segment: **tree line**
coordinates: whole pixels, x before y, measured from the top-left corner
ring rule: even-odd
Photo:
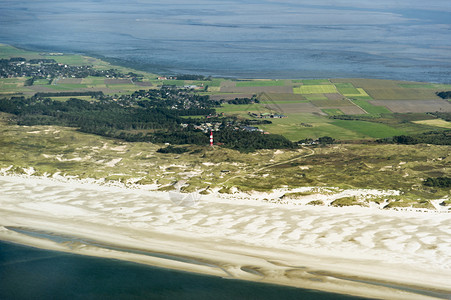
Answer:
[[[67,102],[55,101],[49,98],[33,97],[29,98],[21,97],[14,97],[10,99],[0,99],[0,111],[15,114],[19,125],[54,125],[74,127],[83,132],[121,139],[132,142],[139,141],[157,143],[188,144],[207,145],[210,137],[202,131],[194,129],[194,124],[198,123],[199,119],[182,118],[182,116],[196,115],[200,113],[215,112],[213,108],[185,107],[175,109],[170,107],[147,105],[138,105],[124,106],[114,101],[87,101],[71,97]],[[297,146],[281,135],[267,135],[255,132],[249,132],[235,129],[237,124],[229,125],[225,121],[219,131],[215,133],[215,140],[226,147],[246,152],[262,149],[291,148]],[[182,127],[181,124],[188,124]]]

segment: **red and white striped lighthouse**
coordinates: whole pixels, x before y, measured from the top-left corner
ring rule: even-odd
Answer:
[[[213,146],[213,133],[211,130],[210,135],[210,146]]]

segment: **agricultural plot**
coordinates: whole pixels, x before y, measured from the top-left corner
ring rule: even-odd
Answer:
[[[393,112],[398,113],[417,113],[434,112],[438,111],[443,112],[451,112],[451,103],[445,100],[441,99],[435,100],[373,100],[368,103],[379,106],[384,106]]]
[[[378,100],[422,100],[435,99],[439,98],[435,93],[433,89],[409,88],[402,88],[399,87],[395,88],[365,88],[365,90],[373,99]]]
[[[150,82],[146,81],[142,81],[140,82],[135,82],[133,83],[137,86],[144,87],[150,87],[154,85]]]
[[[36,79],[35,81],[34,79],[33,85],[49,85],[50,83],[51,82],[47,79]]]
[[[41,54],[34,52],[29,51],[16,48],[8,45],[0,44],[0,59],[8,59],[12,57],[22,57],[28,60],[31,59],[54,59],[58,63],[74,65],[87,65],[92,64],[88,62],[88,58],[80,55],[59,55]]]
[[[55,83],[60,84],[82,84],[82,78],[60,78],[55,80]]]
[[[330,120],[322,116],[309,113],[300,113],[296,114],[287,114],[288,118],[280,119],[271,119],[272,124],[262,125],[258,125],[258,127],[266,131],[277,134],[280,134],[293,141],[298,141],[307,138],[313,138],[315,139],[324,136],[330,136],[339,139],[355,139],[360,137],[355,132],[338,127],[330,123]],[[309,124],[308,128],[304,124]]]
[[[220,92],[220,87],[214,86],[208,86],[207,89],[208,92],[215,93]]]
[[[8,59],[12,57],[23,57],[27,59],[37,58],[41,58],[43,57],[35,53],[24,50],[18,49],[14,47],[8,45],[2,44],[0,44],[0,59]]]
[[[264,80],[254,80],[252,81],[242,81],[236,82],[236,87],[253,87],[272,86],[284,86],[285,84],[286,83],[282,80],[272,80],[268,81]]]
[[[322,109],[323,112],[330,116],[339,115],[343,115],[344,113],[339,109],[333,108],[329,108],[327,109]]]
[[[332,93],[336,93],[337,91],[334,85],[328,84],[330,85],[301,85],[303,86],[293,88],[293,93],[298,94],[317,94]]]
[[[275,110],[279,113],[286,115],[286,114],[301,113],[312,113],[323,114],[323,112],[317,107],[308,102],[306,103],[282,103],[276,102],[272,104],[271,103],[265,104],[263,105],[266,107],[271,110]]]
[[[81,83],[84,84],[85,84],[90,87],[91,87],[99,86],[106,87],[105,82],[103,77],[90,77],[83,78]]]
[[[328,100],[328,99],[325,95],[321,94],[309,94],[307,95],[302,95],[308,100],[314,101],[321,100]]]
[[[345,96],[353,99],[366,100],[373,100],[373,98],[367,94],[365,90],[361,88],[356,88],[356,90],[360,93],[356,94],[346,94]]]
[[[267,97],[268,97],[273,101],[303,101],[307,100],[304,96],[300,94],[284,93],[266,93]],[[265,100],[265,97],[259,97],[259,100]]]
[[[68,100],[72,98],[75,98],[88,101],[97,101],[90,96],[68,96],[66,97],[51,97],[52,100],[59,101],[63,102]]]
[[[217,113],[223,113],[227,115],[238,115],[247,116],[249,111],[250,112],[261,113],[267,112],[271,112],[271,110],[264,107],[263,105],[259,104],[239,105],[227,104],[223,104],[223,106],[216,109]]]
[[[349,115],[354,115],[365,114],[365,110],[364,112],[360,107],[353,105],[351,106],[344,106],[339,108],[344,114]]]
[[[363,138],[382,138],[405,134],[405,132],[401,130],[391,127],[385,124],[369,122],[362,121],[348,120],[336,120],[331,123],[334,125],[357,133]]]
[[[350,83],[336,83],[335,85],[338,91],[342,94],[347,96],[350,95],[358,95],[361,93]]]
[[[11,93],[27,91],[29,90],[25,87],[24,88],[24,83],[26,79],[26,78],[21,77],[23,78],[0,78],[0,93]]]
[[[383,106],[377,106],[372,104],[365,100],[352,100],[352,102],[364,110],[369,114],[374,115],[378,115],[383,114],[390,113],[392,112],[385,107]]]
[[[84,89],[88,87],[87,85],[83,84],[73,84],[67,83],[69,84],[62,84],[58,83],[56,84],[48,85],[47,87],[53,90],[57,90],[57,91],[61,90],[62,91],[71,90]]]
[[[315,106],[320,107],[340,107],[353,106],[355,105],[351,102],[347,100],[318,100],[310,102]]]
[[[52,86],[48,85],[35,85],[27,87],[26,86],[27,91],[33,94],[37,92],[54,92],[55,90],[50,87]]]
[[[332,100],[343,100],[344,98],[341,94],[337,93],[325,93],[324,95],[327,99]]]
[[[254,95],[252,94],[238,94],[230,93],[228,94],[218,94],[210,95],[210,99],[213,100],[232,100],[236,98],[250,98]]]
[[[451,122],[446,121],[441,119],[433,119],[431,120],[424,120],[414,121],[413,123],[424,125],[432,126],[437,127],[451,129]]]
[[[87,57],[86,57],[79,55],[70,55],[64,54],[66,55],[54,56],[45,56],[46,58],[50,58],[55,60],[58,63],[76,66],[87,65],[91,64],[88,61]]]
[[[256,86],[240,87],[227,85],[225,86],[221,86],[220,92],[235,93],[251,93],[256,94],[265,92],[266,93],[293,93],[292,86]]]
[[[107,85],[107,88],[115,92],[116,93],[124,93],[136,91],[142,89],[142,88],[133,84],[116,84],[112,85]]]
[[[354,87],[358,87],[362,88],[366,90],[368,88],[376,89],[391,88],[399,88],[398,84],[402,83],[406,83],[407,82],[397,81],[388,80],[376,79],[352,78],[349,78],[351,79],[331,79],[332,84],[333,83],[349,83],[353,85]]]
[[[128,84],[133,84],[131,80],[132,79],[104,79],[104,83],[108,85],[112,85],[123,84],[127,85]]]

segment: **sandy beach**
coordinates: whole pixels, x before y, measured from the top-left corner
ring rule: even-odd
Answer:
[[[333,207],[284,204],[264,202],[265,195],[223,194],[216,192],[209,195],[166,193],[143,188],[135,189],[76,181],[26,176],[0,176],[0,239],[32,246],[81,254],[121,259],[158,266],[224,277],[258,281],[384,299],[451,299],[451,214],[444,212],[387,211],[372,207]]]

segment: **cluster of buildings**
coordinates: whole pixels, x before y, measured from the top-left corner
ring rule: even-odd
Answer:
[[[281,114],[265,113],[260,113],[258,114],[250,112],[248,114],[253,117],[256,118],[260,118],[264,119],[271,118],[287,118],[287,116]]]

